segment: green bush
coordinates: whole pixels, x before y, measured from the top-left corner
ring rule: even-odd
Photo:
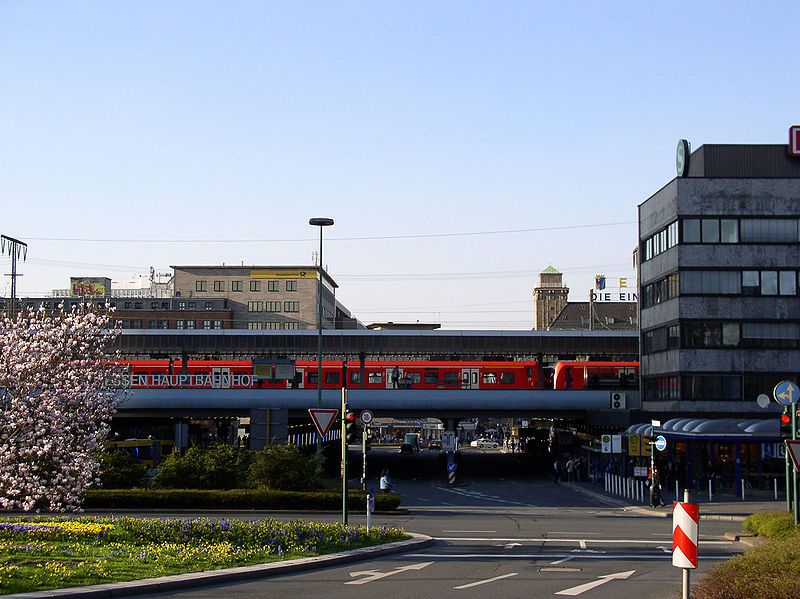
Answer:
[[[315,456],[306,456],[295,446],[290,444],[268,445],[262,450],[255,453],[248,474],[248,480],[253,486],[292,491],[309,490],[319,488],[320,484],[317,475],[317,461]]]
[[[341,493],[332,491],[320,491],[304,492],[261,489],[208,490],[190,489],[137,489],[121,490],[91,489],[85,492],[84,507],[90,509],[239,509],[266,510],[341,510]],[[389,511],[397,509],[400,503],[400,496],[394,493],[379,493],[376,498],[376,511]],[[366,497],[364,491],[350,491],[348,497],[351,512],[359,512],[365,509]]]
[[[130,488],[141,484],[148,467],[126,452],[110,450],[102,453],[99,460],[101,486],[110,489]]]
[[[154,481],[155,485],[162,488],[223,489],[231,489],[241,486],[244,482],[244,475],[250,463],[250,452],[239,450],[231,446],[219,444],[209,448],[191,447],[183,453],[173,451],[163,462],[159,472]]]
[[[778,512],[774,513],[760,513],[749,516],[745,521],[744,526],[745,530],[751,533],[771,539],[782,539],[797,534],[800,529],[794,525],[793,515],[786,512]]]

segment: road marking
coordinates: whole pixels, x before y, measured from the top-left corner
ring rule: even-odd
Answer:
[[[406,557],[448,559],[478,559],[485,560],[489,558],[493,560],[510,559],[528,559],[532,560],[549,559],[555,559],[569,557],[585,560],[611,560],[632,559],[646,561],[671,560],[671,556],[667,554],[605,554],[583,553],[577,556],[569,556],[562,553],[544,554],[515,554],[511,553],[505,554],[479,553],[473,554],[417,553],[413,554],[405,554]],[[725,561],[742,552],[737,552],[725,555],[711,555],[703,554],[702,560]]]
[[[572,567],[541,567],[538,572],[579,572],[583,569]]]
[[[377,570],[370,570],[354,572],[350,572],[350,577],[364,576],[364,578],[343,583],[349,585],[359,585],[368,583],[409,570],[420,570],[434,563],[435,562],[424,562],[400,567],[388,572],[381,572]]]
[[[496,531],[492,530],[442,530],[442,532],[447,533],[496,533]]]
[[[570,588],[554,593],[557,595],[561,595],[576,596],[609,582],[612,580],[625,580],[635,573],[635,570],[623,572],[600,576],[599,579],[594,581]]]
[[[489,501],[520,506],[533,507],[529,504],[524,503],[493,498],[476,491],[456,489],[441,487],[439,490],[452,493],[473,499],[481,499]]]
[[[486,538],[478,537],[435,537],[435,540],[448,541],[472,541],[501,542],[521,542],[536,543],[573,542],[578,543],[586,540],[575,538],[502,538],[490,537]],[[643,544],[656,545],[663,544],[664,540],[626,539],[590,539],[595,544]],[[702,545],[733,545],[733,541],[702,541]]]
[[[510,573],[508,574],[502,575],[487,579],[463,585],[452,587],[455,589],[464,589],[473,587],[485,584],[499,580],[512,577],[518,575],[518,573]]]
[[[547,534],[564,534],[575,535],[577,531],[551,531],[551,532]],[[586,536],[593,535],[599,535],[603,533],[595,532],[581,532],[581,534]]]
[[[551,562],[551,565],[557,565],[566,562],[575,558],[577,556],[567,556],[567,557]]]
[[[585,549],[587,548],[585,540],[580,540],[579,543],[581,549]]]
[[[672,551],[673,550],[669,547],[665,546],[661,545],[663,546],[658,546],[658,549],[660,549],[665,553],[671,553]]]
[[[421,497],[415,498],[419,501],[428,502],[432,501],[430,499],[422,498],[423,497]]]

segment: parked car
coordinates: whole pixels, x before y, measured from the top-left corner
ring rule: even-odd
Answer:
[[[427,448],[430,450],[441,450],[442,448],[442,444],[441,440],[437,439],[432,439],[428,441]]]
[[[482,448],[499,448],[499,443],[493,439],[485,438],[479,438],[472,441],[470,444],[471,447]]]
[[[418,433],[406,433],[401,444],[400,449],[400,453],[416,453],[420,451],[420,437]]]

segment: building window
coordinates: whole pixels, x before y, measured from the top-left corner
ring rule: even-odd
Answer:
[[[297,290],[297,281],[286,281],[286,285],[285,288],[287,292],[296,292]]]
[[[156,302],[154,301],[150,303],[150,306],[152,310],[156,310],[159,309],[159,302]]]
[[[700,243],[701,239],[700,230],[700,219],[683,219],[683,230],[682,243]]]
[[[127,328],[134,329],[141,329],[142,327],[142,323],[141,319],[131,319],[129,322],[129,327]]]
[[[734,219],[722,219],[720,222],[720,241],[723,243],[738,243],[739,239],[739,232],[738,221]]]
[[[196,309],[197,305],[195,301],[188,301],[187,303],[187,307],[189,310],[193,310]]]
[[[164,309],[169,309],[169,302],[167,301],[163,302],[161,302],[161,308]]]
[[[187,320],[186,323],[186,329],[195,329],[195,321],[193,320]]]
[[[270,312],[281,312],[281,301],[266,301],[265,304],[265,311]]]
[[[203,280],[200,280],[196,281],[196,291],[199,292],[205,292],[207,289],[207,282]]]
[[[268,291],[271,292],[278,292],[279,290],[279,281],[268,281]]]
[[[225,281],[223,280],[215,280],[214,283],[214,291],[217,292],[224,292],[225,290]]]
[[[298,330],[299,328],[299,323],[295,322],[286,322],[284,328],[287,330]]]
[[[263,310],[263,302],[259,301],[249,301],[248,304],[248,312],[262,312]]]
[[[751,296],[759,295],[760,284],[759,281],[759,271],[742,271],[742,295]]]
[[[761,295],[778,295],[778,276],[777,271],[761,271]]]
[[[741,219],[741,241],[747,243],[796,243],[798,240],[798,221],[795,219]]]
[[[203,329],[208,330],[212,329],[211,324],[211,320],[204,320],[203,323]]]
[[[206,311],[211,311],[213,308],[213,302],[209,301],[205,301],[207,302],[204,302],[204,307]]]
[[[278,330],[282,328],[281,325],[283,323],[277,322],[268,322],[266,323],[267,327],[265,328],[272,330]]]
[[[250,291],[253,292],[260,292],[261,290],[261,282],[252,280],[250,282]]]
[[[214,320],[214,324],[213,328],[216,329],[222,329],[222,321],[220,320]]]
[[[176,320],[176,329],[184,329],[185,327],[185,322],[186,321],[178,319],[180,320]]]
[[[231,281],[231,291],[234,292],[241,292],[242,290],[242,282],[243,281],[240,280],[236,281]]]
[[[797,295],[797,276],[795,271],[780,271],[779,276],[779,281],[780,295]]]
[[[742,380],[740,376],[711,375],[683,375],[681,383],[681,400],[687,400],[742,401]]]
[[[123,303],[123,308],[127,310],[132,309],[132,302],[127,301]]]
[[[719,243],[720,239],[719,226],[719,219],[702,219],[701,223],[702,243]]]
[[[284,301],[283,304],[283,312],[299,312],[299,301]]]
[[[250,330],[262,330],[263,328],[263,323],[261,322],[256,322],[252,321],[247,323],[247,328]]]

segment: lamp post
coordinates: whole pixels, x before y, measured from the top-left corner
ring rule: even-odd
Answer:
[[[309,221],[310,226],[319,226],[319,256],[318,301],[317,319],[318,337],[317,358],[318,364],[317,375],[317,408],[321,408],[322,400],[322,314],[323,310],[322,303],[322,291],[323,287],[322,283],[323,271],[323,228],[334,225],[334,220],[330,218],[311,218]],[[318,434],[317,439],[317,456],[319,467],[321,467],[322,461],[322,439]]]

